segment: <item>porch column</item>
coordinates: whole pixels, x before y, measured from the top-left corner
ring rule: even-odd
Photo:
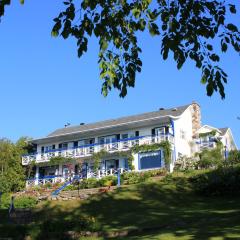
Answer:
[[[39,166],[36,166],[35,180],[35,185],[38,185],[39,171]]]
[[[58,174],[61,175],[63,174],[63,165],[61,164],[59,164]]]
[[[64,181],[63,176],[63,166],[60,162],[58,170],[58,175],[62,176],[61,177],[61,181]]]

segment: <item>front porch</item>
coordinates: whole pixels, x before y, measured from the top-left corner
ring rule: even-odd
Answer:
[[[34,177],[30,178],[26,180],[26,188],[37,186],[41,186],[47,184],[52,184],[50,185],[58,184],[73,180],[74,178],[78,179],[89,178],[95,178],[99,179],[106,176],[113,175],[117,175],[118,170],[122,173],[130,170],[128,169],[127,159],[121,158],[119,159],[106,159],[101,161],[100,166],[98,170],[94,170],[93,162],[87,162],[83,164],[80,169],[79,164],[75,163],[70,163],[62,164],[51,166],[37,166],[34,170]]]

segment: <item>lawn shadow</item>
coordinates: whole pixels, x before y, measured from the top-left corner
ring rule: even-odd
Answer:
[[[68,201],[60,203],[46,202],[40,209],[34,212],[34,223],[25,227],[23,234],[34,236],[34,239],[71,239],[69,231],[81,232],[81,230],[98,231],[105,233],[116,231],[127,231],[131,235],[126,238],[135,239],[155,239],[154,234],[161,234],[170,235],[174,237],[181,237],[188,236],[188,239],[209,239],[215,237],[220,237],[224,239],[240,239],[240,197],[203,197],[196,195],[186,187],[185,179],[180,179],[171,185],[163,183],[149,183],[134,185],[127,187],[122,187],[110,193],[105,193],[85,201]]]

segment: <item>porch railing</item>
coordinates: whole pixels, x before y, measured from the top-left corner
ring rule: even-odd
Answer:
[[[26,186],[27,188],[37,186],[41,186],[49,183],[53,185],[57,183],[62,183],[66,182],[70,180],[70,176],[63,176],[55,175],[53,176],[48,176],[36,178],[27,179],[26,182]],[[85,176],[81,176],[81,180],[83,178],[95,178],[100,179],[106,176],[115,175],[117,175],[118,171],[117,169],[104,169],[100,170],[94,171],[89,170]],[[120,173],[128,172],[129,170],[130,169],[120,168]],[[76,176],[71,176],[71,178],[73,178],[81,175],[74,175]]]
[[[212,149],[216,147],[216,140],[214,139],[204,140],[198,139],[196,142],[197,145],[200,151],[201,151],[205,149]]]
[[[31,187],[39,185],[44,185],[48,183],[53,184],[58,183],[62,183],[66,181],[66,178],[65,178],[61,176],[47,176],[43,177],[27,179],[26,182],[26,187]]]
[[[52,157],[58,157],[56,156],[76,158],[90,156],[94,153],[104,150],[108,152],[126,151],[130,149],[134,146],[137,145],[159,143],[166,140],[173,144],[174,143],[174,139],[173,135],[169,134],[165,135],[152,136],[142,136],[124,139],[119,140],[108,143],[100,144],[101,143],[90,144],[72,148],[64,149],[58,149],[49,151],[42,153],[38,153],[30,155],[26,155],[22,156],[22,164],[24,165],[28,165],[31,161],[35,161],[36,163],[45,162],[49,161]]]

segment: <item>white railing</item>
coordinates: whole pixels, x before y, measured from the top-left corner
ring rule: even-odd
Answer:
[[[103,177],[107,176],[116,175],[118,174],[118,170],[116,169],[112,169],[112,168],[110,169],[106,169],[98,170],[94,172],[93,171],[89,171],[87,174],[87,178],[96,178],[101,179]],[[130,170],[128,169],[121,168],[119,169],[121,174]]]
[[[171,135],[161,135],[159,136],[143,136],[125,139],[119,140],[114,142],[102,144],[96,143],[98,144],[94,144],[68,149],[58,149],[43,153],[37,153],[34,155],[26,155],[22,157],[22,163],[23,165],[27,165],[32,161],[36,161],[36,163],[45,162],[49,161],[52,157],[56,157],[58,156],[75,158],[91,156],[94,153],[104,150],[108,152],[126,151],[132,148],[133,146],[138,145],[159,143],[163,141],[168,141],[173,144],[174,142],[174,137]]]
[[[62,183],[66,181],[67,179],[63,177],[59,176],[48,176],[41,178],[37,178],[27,179],[26,182],[26,187],[41,186],[41,185],[50,184]]]
[[[54,176],[45,176],[47,177],[37,178],[27,179],[26,182],[26,187],[28,188],[36,186],[41,186],[47,184],[51,184],[53,185],[57,183],[63,183],[67,181],[69,181],[70,177]],[[88,178],[95,178],[100,179],[107,176],[111,176],[119,174],[117,169],[103,169],[101,170],[93,171],[89,170],[86,175],[85,177]],[[129,171],[129,169],[121,168],[119,170],[121,174]]]
[[[216,147],[216,142],[213,140],[212,139],[203,141],[200,139],[196,141],[196,143],[198,147],[198,151],[201,151],[205,149],[212,149]]]

